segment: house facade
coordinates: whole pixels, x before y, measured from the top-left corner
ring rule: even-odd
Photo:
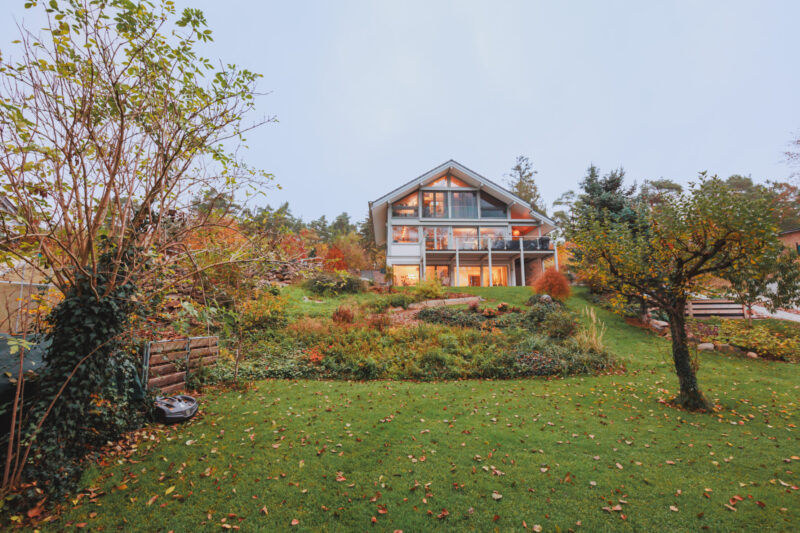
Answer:
[[[794,228],[784,231],[779,234],[779,237],[786,247],[795,250],[800,254],[800,228]]]
[[[556,227],[555,222],[534,210],[523,200],[504,188],[455,161],[450,160],[401,186],[369,204],[372,222],[377,244],[386,244],[387,267],[391,268],[393,284],[398,285],[411,285],[435,275],[447,286],[499,286],[530,285],[544,270],[547,262],[552,262],[558,269],[556,248],[549,235]]]

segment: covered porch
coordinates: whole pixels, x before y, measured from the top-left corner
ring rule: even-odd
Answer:
[[[395,273],[395,283],[399,285],[411,285],[436,275],[446,286],[521,286],[530,285],[545,269],[550,262],[558,270],[557,248],[554,244],[551,249],[548,237],[534,238],[517,237],[513,238],[470,240],[466,243],[456,239],[449,241],[450,246],[440,246],[432,247],[421,242],[420,265],[394,265]]]

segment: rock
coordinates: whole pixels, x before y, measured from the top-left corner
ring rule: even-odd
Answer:
[[[664,329],[669,327],[669,323],[664,321],[653,319],[651,319],[650,322],[651,325],[659,329]]]
[[[551,296],[546,294],[543,294],[539,299],[540,302],[542,303],[549,304],[553,301]]]
[[[754,359],[758,359],[758,354],[757,354],[754,352],[749,352],[745,355],[749,358]]]
[[[697,345],[697,349],[700,351],[712,351],[716,348],[715,347],[713,343],[701,343]]]

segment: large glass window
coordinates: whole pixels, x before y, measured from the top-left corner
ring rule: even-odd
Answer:
[[[506,205],[502,202],[482,192],[480,193],[481,216],[483,218],[506,218]]]
[[[395,265],[392,267],[393,275],[393,284],[399,286],[406,286],[415,285],[419,282],[420,266],[418,265]]]
[[[446,175],[437,179],[429,184],[428,186],[433,187],[447,187],[448,185],[448,176]]]
[[[458,270],[458,275],[457,286],[474,286],[476,287],[481,286],[481,267],[477,266],[461,266]]]
[[[478,250],[478,228],[474,227],[454,227],[452,230],[453,234],[454,244],[456,244],[460,250]]]
[[[461,266],[458,270],[458,275],[457,286],[489,286],[489,270],[488,266]],[[493,266],[491,270],[492,274],[492,286],[508,286],[508,266]]]
[[[492,274],[492,282],[493,286],[508,286],[508,267],[504,266],[493,266],[491,270]],[[489,286],[489,271],[488,266],[483,267],[484,281],[484,286]]]
[[[392,204],[392,216],[397,217],[418,217],[418,207],[419,199],[417,191]]]
[[[477,203],[477,193],[472,191],[466,191],[462,192],[452,192],[452,218],[478,218]]]
[[[480,227],[481,245],[481,249],[487,248],[489,239],[493,242],[493,245],[499,242],[502,242],[505,238],[505,228],[491,227]]]
[[[450,186],[458,188],[463,187],[469,187],[469,185],[463,181],[455,177],[451,176],[450,181]]]
[[[442,285],[449,286],[450,284],[450,271],[449,266],[445,265],[427,265],[425,271],[425,275],[426,279],[431,279],[437,277],[442,284]]]
[[[419,232],[417,226],[393,226],[392,229],[393,243],[403,244],[412,243],[419,243]]]
[[[423,193],[423,217],[436,218],[446,218],[448,215],[447,200],[447,192],[437,192],[427,191]]]
[[[426,249],[431,250],[447,250],[449,242],[449,227],[436,226],[434,227],[428,227],[424,228],[424,233]]]

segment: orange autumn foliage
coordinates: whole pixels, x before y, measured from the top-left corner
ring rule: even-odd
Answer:
[[[533,285],[534,291],[539,294],[549,294],[552,298],[563,301],[570,296],[571,291],[568,279],[562,274],[553,268],[548,268],[540,277],[536,279]]]

